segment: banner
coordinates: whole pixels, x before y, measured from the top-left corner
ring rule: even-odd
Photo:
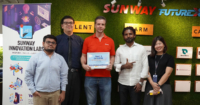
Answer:
[[[51,32],[51,5],[50,3],[46,4],[42,3],[44,4],[15,4],[3,5],[2,13],[3,23],[2,29],[3,33],[3,104],[1,105],[33,105],[32,95],[30,91],[28,89],[26,84],[25,83],[24,78],[25,74],[26,66],[31,56],[32,55],[38,53],[38,52],[43,50],[42,41],[43,43],[43,37]]]

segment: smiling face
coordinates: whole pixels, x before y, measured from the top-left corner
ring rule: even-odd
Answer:
[[[72,19],[68,18],[66,19],[64,19],[62,24],[61,25],[62,28],[64,32],[69,33],[67,32],[72,32],[74,27],[74,23]]]
[[[161,41],[157,40],[157,41],[154,47],[157,53],[163,53],[165,46]]]
[[[106,22],[104,19],[97,19],[95,24],[96,32],[99,33],[103,33],[105,28]]]

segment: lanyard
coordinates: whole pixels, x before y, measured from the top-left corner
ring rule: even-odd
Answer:
[[[159,63],[164,54],[163,54],[158,61],[159,62],[156,62],[156,58],[157,56],[155,54],[155,74],[156,76],[156,71]]]

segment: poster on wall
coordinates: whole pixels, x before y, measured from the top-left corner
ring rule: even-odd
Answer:
[[[200,26],[192,26],[192,37],[200,37]]]
[[[197,50],[196,55],[196,59],[200,59],[200,47],[197,47],[197,48],[196,52]]]
[[[176,67],[175,71],[175,75],[180,76],[191,76],[192,65],[190,64],[176,64],[175,69]]]
[[[152,24],[137,24],[129,23],[125,23],[125,27],[133,27],[136,31],[136,35],[153,35],[153,33],[154,25]]]
[[[2,16],[3,45],[3,91],[3,104],[1,105],[33,105],[32,95],[30,91],[28,89],[26,83],[25,85],[24,77],[26,69],[26,66],[31,56],[43,50],[42,41],[43,43],[43,37],[51,32],[51,4],[49,3],[44,3],[42,4],[15,4],[3,5]]]
[[[176,58],[187,59],[192,59],[193,53],[193,47],[177,47],[176,52]]]

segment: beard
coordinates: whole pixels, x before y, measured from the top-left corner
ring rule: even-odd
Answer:
[[[132,43],[133,42],[135,38],[133,37],[134,38],[130,38],[124,39],[126,43]]]
[[[43,49],[48,52],[53,52],[55,50],[53,49]]]

